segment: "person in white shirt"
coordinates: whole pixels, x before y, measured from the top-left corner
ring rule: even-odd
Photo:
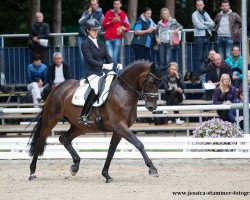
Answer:
[[[65,63],[63,62],[63,58],[61,53],[60,52],[56,52],[53,54],[53,58],[54,64],[50,65],[48,69],[48,85],[44,88],[43,95],[44,100],[46,100],[47,97],[51,91],[53,87],[54,87],[63,82],[71,77],[70,72],[69,66]]]

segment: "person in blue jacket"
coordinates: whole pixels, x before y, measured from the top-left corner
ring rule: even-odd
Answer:
[[[41,94],[47,82],[48,72],[46,65],[41,62],[41,55],[39,54],[35,54],[33,58],[33,63],[29,64],[27,67],[27,75],[28,83],[29,83],[27,87],[28,91],[32,94],[33,102],[34,103],[39,103],[41,100],[42,99]]]
[[[150,49],[153,39],[155,39],[155,33],[157,29],[157,27],[156,25],[151,18],[152,13],[152,9],[148,7],[146,7],[143,12],[138,19],[135,25],[134,32],[134,36],[131,43],[134,50],[136,60],[140,59],[151,60],[150,57]]]
[[[242,56],[240,54],[240,47],[238,45],[234,45],[232,49],[232,53],[230,57],[229,57],[224,61],[227,63],[231,66],[233,74],[232,78],[232,82],[235,87],[238,88],[239,88],[242,83]]]

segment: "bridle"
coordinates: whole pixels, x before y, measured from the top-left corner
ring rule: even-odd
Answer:
[[[148,81],[149,76],[152,76],[154,79],[154,83],[156,87],[159,87],[159,84],[157,84],[156,80],[159,81],[163,82],[162,81],[163,78],[162,77],[160,78],[156,77],[151,71],[151,69],[148,74],[144,80],[142,86],[142,92],[140,93],[140,97],[146,101],[147,103],[147,99],[150,98],[156,98],[158,97],[158,93],[149,93],[145,92],[147,87],[148,87],[149,84]]]
[[[142,87],[142,91],[140,92],[138,91],[125,80],[119,75],[117,74],[118,77],[136,93],[137,93],[140,99],[144,99],[146,102],[148,98],[156,98],[158,97],[158,93],[151,93],[145,92],[146,89],[148,84],[148,80],[149,76],[152,76],[154,79],[154,84],[158,87],[159,84],[156,83],[156,80],[162,82],[162,77],[160,78],[156,77],[151,71],[150,69],[145,79],[144,79],[141,89]]]

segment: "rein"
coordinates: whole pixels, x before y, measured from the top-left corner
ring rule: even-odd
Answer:
[[[146,98],[148,97],[153,98],[158,97],[158,93],[148,93],[144,92],[145,86],[146,83],[147,85],[147,80],[149,76],[150,75],[157,79],[158,80],[160,80],[161,82],[162,78],[160,78],[156,77],[153,73],[149,72],[146,78],[144,79],[142,87],[142,92],[137,91],[136,89],[119,75],[117,74],[118,77],[125,83],[127,84],[125,85],[128,85],[130,89],[131,89],[136,93],[138,94],[139,98],[144,99],[146,102]]]

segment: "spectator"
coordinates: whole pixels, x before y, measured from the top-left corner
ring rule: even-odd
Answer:
[[[184,83],[182,75],[179,73],[178,72],[178,65],[176,62],[172,62],[168,68],[167,70],[167,74],[164,77],[163,85],[165,90],[166,101],[166,105],[177,105],[183,101],[184,89]],[[179,119],[181,118],[177,118],[176,120],[176,124],[181,124],[185,122]],[[179,111],[174,111],[174,113],[179,113]]]
[[[233,85],[237,88],[239,88],[242,83],[242,56],[240,54],[240,47],[236,45],[234,45],[232,49],[232,55],[224,61],[227,62],[231,67],[233,72],[232,81]]]
[[[31,25],[29,37],[31,39],[30,50],[31,48],[31,53],[32,59],[35,55],[36,54],[40,54],[41,56],[41,61],[47,65],[48,65],[48,37],[50,32],[48,24],[43,22],[44,18],[43,13],[39,12],[38,11],[35,15],[36,18],[34,23]]]
[[[206,75],[206,82],[214,83],[216,87],[217,86],[219,85],[222,74],[227,74],[231,77],[230,78],[232,77],[232,70],[230,66],[230,65],[223,61],[220,55],[216,53],[213,57],[213,62],[211,62],[208,66],[208,67]]]
[[[223,0],[221,4],[221,12],[217,14],[215,20],[214,19],[215,24],[215,28],[218,38],[217,36],[218,53],[220,53],[224,59],[229,57],[231,53],[231,51],[233,44],[235,44],[239,45],[240,37],[241,19],[239,15],[231,10],[230,8],[230,4],[228,0]]]
[[[134,50],[136,60],[140,59],[151,60],[150,57],[150,49],[152,42],[152,41],[155,37],[154,33],[157,29],[157,27],[156,25],[151,18],[152,13],[152,9],[148,7],[146,7],[143,12],[138,19],[135,25],[134,30],[134,36],[131,43]]]
[[[194,28],[194,46],[196,51],[195,60],[195,65],[193,68],[193,72],[197,75],[200,71],[201,66],[203,61],[205,61],[207,57],[210,36],[212,36],[212,28],[214,27],[214,23],[207,12],[205,11],[204,10],[204,1],[202,0],[197,0],[196,2],[196,6],[197,10],[192,14],[192,21]]]
[[[206,74],[208,69],[208,65],[213,62],[213,56],[216,54],[215,50],[211,49],[213,50],[210,50],[208,54],[208,58],[202,62],[201,66],[202,80],[202,84],[206,82]]]
[[[244,88],[240,87],[237,92],[237,97],[234,101],[233,103],[243,103],[243,89]],[[239,109],[239,114],[238,118],[239,116],[238,120],[240,128],[243,129],[244,122],[243,119],[244,121],[243,113],[243,109]],[[230,117],[231,121],[236,121],[234,122],[238,121],[236,119],[236,110],[230,110],[229,113],[229,119]]]
[[[160,12],[160,16],[161,20],[158,23],[158,28],[156,38],[157,43],[159,46],[159,50],[161,65],[162,70],[166,71],[167,67],[171,61],[172,59],[172,47],[170,43],[171,38],[170,35],[173,34],[169,32],[169,30],[173,30],[177,31],[177,34],[183,28],[177,21],[177,20],[172,18],[170,15],[169,9],[167,8],[162,8]]]
[[[130,30],[130,26],[128,18],[126,14],[122,9],[121,11],[122,1],[120,0],[114,0],[113,3],[113,9],[110,9],[105,15],[103,23],[103,27],[105,30],[105,34],[106,44],[108,51],[112,58],[115,62],[119,62],[119,53],[122,43],[122,39],[124,36],[124,31],[128,32]]]
[[[41,62],[41,57],[39,54],[35,54],[33,59],[33,63],[29,64],[27,67],[27,73],[28,83],[29,83],[27,87],[28,91],[32,94],[33,102],[34,103],[39,103],[41,100],[41,94],[47,81],[47,79],[48,73],[46,65]]]
[[[80,77],[85,77],[86,75],[86,70],[84,67],[84,59],[83,55],[81,51],[81,46],[87,37],[86,31],[84,25],[87,20],[91,18],[93,18],[97,20],[100,24],[102,24],[104,19],[104,16],[102,12],[102,8],[99,7],[99,0],[90,0],[90,4],[87,10],[84,11],[81,17],[78,21],[79,25],[80,25],[79,29],[79,33],[77,38],[78,46],[80,57]]]
[[[213,104],[231,104],[236,98],[236,89],[231,84],[231,80],[229,75],[227,74],[222,74],[221,79],[220,77],[220,82],[219,86],[215,89],[214,99],[213,100]],[[217,112],[219,116],[219,118],[225,121],[235,122],[229,115],[229,110],[218,110]]]
[[[44,88],[43,93],[43,99],[46,100],[47,96],[48,96],[52,89],[52,88],[65,81],[66,80],[70,79],[70,71],[69,66],[65,63],[63,61],[62,55],[60,52],[56,52],[53,54],[53,58],[54,64],[50,65],[48,69],[48,85]]]

